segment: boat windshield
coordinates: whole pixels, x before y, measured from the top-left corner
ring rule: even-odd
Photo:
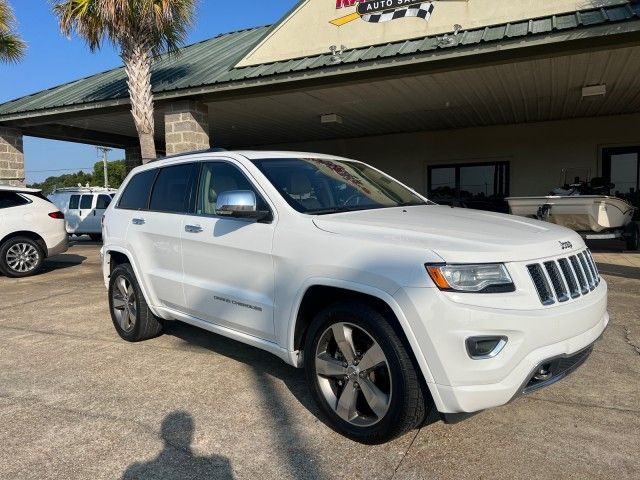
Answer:
[[[360,162],[315,158],[283,158],[281,159],[260,159],[252,161],[275,187],[286,201],[296,210],[302,213],[318,215],[361,210],[432,204],[390,177]]]

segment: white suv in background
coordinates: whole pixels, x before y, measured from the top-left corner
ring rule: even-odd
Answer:
[[[55,205],[45,198],[38,190],[14,187],[0,186],[0,273],[10,277],[25,277],[37,273],[45,258],[65,252],[68,247],[68,237],[64,225],[64,216]]]
[[[304,368],[311,391],[331,425],[338,431],[360,442],[381,443],[422,424],[434,408],[449,423],[560,380],[584,361],[608,323],[606,285],[580,235],[559,226],[512,216],[436,205],[377,169],[357,161],[317,153],[247,152],[200,152],[163,160],[134,169],[106,212],[104,222],[103,268],[113,323],[123,340],[140,341],[161,333],[164,320],[179,320],[272,352],[291,365]]]

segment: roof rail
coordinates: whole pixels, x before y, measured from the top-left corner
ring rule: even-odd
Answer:
[[[225,152],[229,150],[219,147],[214,147],[212,148],[200,150],[197,150],[175,154],[168,156],[158,158],[158,160],[163,160],[176,158],[189,155],[205,153],[212,153]]]

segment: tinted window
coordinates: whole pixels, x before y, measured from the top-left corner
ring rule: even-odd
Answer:
[[[225,162],[212,162],[203,164],[198,190],[198,198],[196,212],[199,214],[208,214],[215,215],[217,198],[220,193],[236,190],[240,190],[253,191],[256,196],[257,202],[257,210],[262,211],[268,211],[269,209],[266,203],[243,173],[237,167]]]
[[[69,209],[78,209],[79,205],[80,197],[80,195],[72,195],[70,198],[69,205]]]
[[[88,209],[92,209],[93,197],[93,195],[83,195],[80,202],[80,209],[86,210]]]
[[[148,170],[135,175],[128,183],[120,199],[118,206],[120,208],[136,210],[147,209],[150,194],[157,171],[158,170]]]
[[[98,196],[98,197],[96,205],[96,209],[106,209],[109,205],[111,203],[112,197],[109,195],[102,194]]]
[[[29,201],[14,192],[0,192],[0,209],[8,208],[28,204]]]
[[[177,213],[185,213],[193,210],[190,206],[197,167],[197,164],[183,164],[170,167],[161,168],[152,191],[150,206],[150,210],[155,211]]]

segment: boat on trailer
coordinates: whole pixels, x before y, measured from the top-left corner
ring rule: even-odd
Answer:
[[[511,197],[506,199],[512,214],[530,218],[534,218],[567,227],[579,233],[585,238],[590,240],[601,239],[624,239],[627,245],[627,249],[636,250],[640,249],[640,231],[637,223],[632,220],[637,209],[624,199],[606,194],[615,186],[608,184],[604,184],[600,178],[595,178],[588,182],[581,182],[576,179],[575,183],[555,190],[549,195],[536,197]]]

